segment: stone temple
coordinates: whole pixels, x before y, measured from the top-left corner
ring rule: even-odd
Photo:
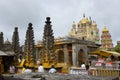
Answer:
[[[64,67],[62,69],[64,73],[65,69],[66,71],[68,67],[73,66],[77,66],[79,67],[83,62],[87,64],[89,63],[88,57],[89,53],[90,52],[95,50],[99,48],[100,47],[99,40],[99,31],[95,22],[91,20],[88,20],[84,15],[83,18],[78,24],[78,28],[76,30],[76,26],[75,23],[73,23],[72,28],[68,35],[69,36],[63,37],[59,37],[54,39],[54,53],[55,59],[54,61],[56,66],[59,66]],[[52,54],[45,54],[45,52],[43,50],[43,41],[41,41],[35,46],[36,48],[36,59],[40,59],[41,61],[46,60],[41,57],[43,56],[45,57]],[[44,67],[48,66],[52,66],[50,65],[46,65],[46,63],[45,63]],[[50,28],[51,28],[51,25],[47,26]],[[50,38],[45,38],[48,39]]]

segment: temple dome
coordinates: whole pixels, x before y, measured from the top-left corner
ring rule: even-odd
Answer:
[[[106,32],[109,31],[106,27],[106,25],[103,30],[102,31],[102,32]]]
[[[83,17],[81,21],[81,23],[85,23],[89,22],[88,18]]]
[[[4,44],[8,44],[8,45],[12,43],[7,39]]]
[[[85,17],[85,14],[83,14],[83,17],[81,21],[79,22],[84,23],[85,23],[89,22],[88,18]]]

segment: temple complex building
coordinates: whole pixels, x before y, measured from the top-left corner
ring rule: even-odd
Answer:
[[[108,29],[105,27],[104,28],[102,31],[101,40],[101,48],[105,50],[112,50],[113,49],[113,45],[111,36]]]
[[[64,69],[64,67],[68,67],[67,68],[71,66],[76,66],[80,67],[82,63],[88,64],[88,58],[89,52],[90,52],[94,51],[100,47],[100,44],[97,43],[93,41],[87,39],[87,35],[84,35],[82,34],[84,33],[79,33],[77,34],[77,35],[78,37],[70,36],[63,37],[59,37],[54,39],[54,55],[56,59],[54,61],[57,63],[54,65],[59,65],[63,67],[62,69]],[[37,59],[42,59],[41,56],[44,56],[51,55],[51,53],[46,54],[43,49],[44,48],[43,44],[50,44],[46,42],[44,42],[40,40],[38,44],[35,46],[36,50],[36,56],[37,54],[36,59],[39,60]],[[45,30],[49,32],[49,30],[46,30],[49,28],[51,28],[51,25],[48,24],[51,22],[47,22],[46,24],[48,28],[47,29]],[[46,38],[48,42],[49,40],[50,39],[47,33],[44,34],[47,36],[48,36],[48,37],[46,37],[44,35],[45,40]],[[85,39],[84,39],[80,36],[78,35],[79,34],[80,34],[84,36],[83,37],[86,36]],[[85,26],[81,28],[85,31],[87,29],[83,29],[85,28]],[[84,19],[86,20],[85,21],[88,19],[84,17],[84,18],[82,21],[82,23]],[[95,25],[94,28],[96,28],[97,30],[97,31],[99,30],[96,27]],[[98,33],[99,32],[95,32],[97,33],[96,37],[98,34]],[[74,29],[73,30],[73,31],[75,34],[76,32],[74,32]],[[51,34],[53,33],[48,33]],[[79,37],[81,37],[80,39]],[[46,48],[45,50],[47,50]]]
[[[99,43],[100,38],[99,37],[99,28],[98,30],[96,22],[91,20],[91,16],[89,19],[84,16],[86,15],[83,15],[83,17],[78,23],[77,25],[75,22],[73,22],[71,31],[69,32],[69,36],[70,36],[83,39],[83,40],[87,40],[92,41],[96,43]]]
[[[90,52],[94,51],[100,47],[100,45],[98,44],[96,44],[93,42],[79,39],[70,37],[57,37],[59,38],[55,38],[55,41],[54,48],[57,59],[56,58],[57,64],[58,65],[63,65],[63,67],[65,63],[67,66],[75,66],[80,67],[83,62],[86,64],[88,64],[88,58],[89,52]],[[36,45],[36,49],[37,59],[39,59],[42,53],[42,42],[41,42]]]

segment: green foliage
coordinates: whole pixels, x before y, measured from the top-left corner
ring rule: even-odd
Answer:
[[[117,44],[114,49],[114,51],[119,52],[120,54],[120,44]]]

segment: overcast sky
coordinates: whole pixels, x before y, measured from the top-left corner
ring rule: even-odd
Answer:
[[[113,42],[115,45],[117,41],[120,40],[120,0],[0,0],[0,32],[3,32],[4,34],[4,40],[9,39],[9,41],[11,41],[13,33],[15,27],[18,27],[20,42],[21,45],[24,44],[26,32],[28,25],[29,21],[30,22],[33,24],[35,41],[36,43],[40,40],[42,39],[44,26],[45,25],[46,17],[51,17],[52,25],[52,27],[54,34],[55,37],[62,36],[66,36],[70,30],[71,30],[73,21],[74,21],[77,23],[82,19],[84,12],[86,16],[87,17],[91,16],[91,19],[95,21],[96,21],[97,24],[100,31],[100,35],[105,25],[108,28],[112,37]]]

